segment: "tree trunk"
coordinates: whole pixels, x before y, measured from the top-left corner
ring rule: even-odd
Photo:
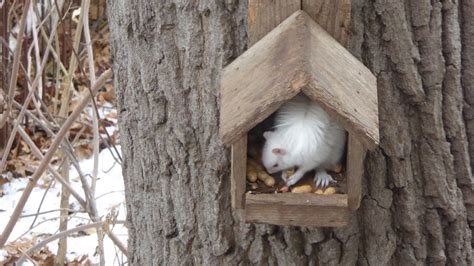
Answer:
[[[241,213],[230,209],[229,151],[223,147],[218,137],[219,95],[219,78],[222,68],[244,51],[246,40],[246,0],[202,1],[155,0],[151,1],[109,1],[108,14],[110,21],[112,50],[120,119],[129,232],[129,260],[132,265],[190,264],[203,265],[244,264],[299,265],[389,265],[439,264],[472,265],[470,225],[474,226],[474,202],[470,156],[474,156],[474,145],[468,146],[468,140],[474,141],[474,59],[474,5],[468,0],[438,2],[425,0],[385,1],[352,0],[350,51],[366,64],[378,78],[381,142],[380,148],[368,154],[365,163],[364,191],[362,205],[347,227],[336,229],[285,227],[245,224]]]

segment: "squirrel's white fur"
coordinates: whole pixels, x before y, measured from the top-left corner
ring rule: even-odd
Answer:
[[[332,179],[326,170],[339,163],[343,154],[346,141],[346,132],[336,121],[332,120],[326,112],[316,103],[301,95],[299,95],[282,106],[277,112],[275,126],[275,130],[263,133],[266,140],[262,153],[262,162],[269,173],[273,173],[282,171],[282,177],[290,187],[300,180],[306,172],[316,169],[315,182],[318,186],[327,186]],[[287,180],[285,168],[298,167],[297,172]]]

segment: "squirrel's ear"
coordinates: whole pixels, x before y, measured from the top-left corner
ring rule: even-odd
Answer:
[[[267,139],[271,136],[272,133],[273,135],[273,132],[271,131],[267,131],[263,133],[264,138]]]
[[[274,148],[273,150],[272,148],[272,153],[279,155],[283,155],[287,152],[283,149],[279,148]]]

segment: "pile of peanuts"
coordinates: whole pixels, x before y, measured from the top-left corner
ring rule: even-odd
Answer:
[[[262,165],[257,161],[251,158],[247,158],[247,179],[250,185],[253,190],[258,189],[257,180],[260,180],[265,186],[269,188],[274,187],[277,183],[275,180],[275,178],[267,173]],[[290,188],[286,186],[281,187],[274,191],[276,192],[307,193],[313,193],[323,195],[330,195],[336,193],[336,188],[332,187],[328,187],[324,189],[318,188],[314,189],[312,185],[306,184],[301,185],[297,185]],[[295,170],[293,169],[287,169],[287,176],[289,177],[294,174]],[[341,171],[341,167],[335,170]]]
[[[252,183],[256,183],[257,179],[263,182],[267,187],[271,187],[275,185],[276,183],[274,178],[267,173],[261,164],[250,158],[248,158],[247,163],[247,180]]]

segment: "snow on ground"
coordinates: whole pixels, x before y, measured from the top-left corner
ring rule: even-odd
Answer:
[[[55,181],[48,190],[47,188],[51,181],[51,177],[45,175],[39,182],[37,186],[33,191],[23,211],[23,217],[17,222],[8,242],[17,240],[24,237],[30,239],[35,237],[44,238],[58,233],[59,219],[59,208],[61,185]],[[100,153],[99,164],[99,171],[96,192],[97,210],[103,219],[114,210],[118,213],[117,220],[125,220],[126,215],[124,203],[124,187],[120,164],[115,161],[111,150],[105,149]],[[97,236],[94,230],[87,230],[86,234],[74,234],[68,237],[68,251],[67,255],[68,261],[86,254],[93,264],[99,262],[99,258],[96,254]],[[28,180],[27,178],[18,178],[2,186],[5,194],[0,200],[0,231],[5,227],[17,203]],[[104,239],[106,265],[121,265],[127,260],[106,235]],[[68,229],[91,222],[86,213],[80,212],[70,215]],[[78,175],[75,169],[71,166],[70,175],[71,186],[83,196],[82,186]],[[125,246],[127,243],[127,230],[123,224],[116,224],[112,230]],[[92,173],[93,163],[93,157],[80,162],[81,170],[86,176]],[[72,195],[70,201],[70,207],[76,211],[80,209],[79,205]],[[48,244],[49,251],[57,253],[57,240]],[[29,215],[37,213],[41,203],[41,208],[39,212],[44,213],[37,217],[33,227],[31,227],[35,217]],[[5,251],[0,249],[0,261],[4,260]]]

